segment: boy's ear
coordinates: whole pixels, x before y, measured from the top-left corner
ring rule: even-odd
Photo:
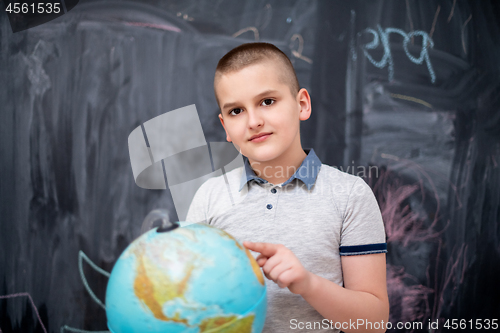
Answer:
[[[310,96],[307,90],[308,89],[303,88],[301,89],[300,89],[297,95],[297,101],[300,106],[300,112],[299,119],[302,120],[306,120],[310,117],[311,113],[311,103]]]
[[[218,116],[222,125],[223,126],[226,133],[226,139],[228,142],[232,142],[230,137],[225,127],[224,120],[221,114],[218,115]]]

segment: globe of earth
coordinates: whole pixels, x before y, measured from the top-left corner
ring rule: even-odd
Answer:
[[[160,231],[162,227],[153,229],[142,235],[129,245],[116,262],[108,282],[106,293],[106,312],[110,331],[114,333],[138,332],[201,333],[260,333],[264,325],[267,307],[265,282],[261,270],[250,252],[232,236],[222,230],[203,224],[193,224],[183,227],[173,224],[172,228]]]

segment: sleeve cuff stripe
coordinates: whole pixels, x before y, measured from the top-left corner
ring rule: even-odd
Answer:
[[[341,256],[344,255],[370,254],[375,253],[387,253],[387,244],[385,243],[379,243],[375,244],[358,245],[352,246],[340,246],[339,250]]]

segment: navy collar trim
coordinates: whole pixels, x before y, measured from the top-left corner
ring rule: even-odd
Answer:
[[[297,170],[288,180],[284,182],[281,186],[285,186],[286,185],[296,178],[300,180],[307,186],[308,190],[314,185],[322,163],[315,153],[313,148],[303,150],[307,155],[300,166]],[[239,191],[245,186],[249,181],[254,180],[260,184],[265,183],[269,182],[257,176],[251,167],[247,157],[243,156],[245,172],[242,174]]]

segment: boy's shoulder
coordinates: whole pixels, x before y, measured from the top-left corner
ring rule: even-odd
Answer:
[[[342,170],[339,170],[337,167],[331,166],[327,164],[321,163],[320,175],[323,171],[323,175],[334,179],[338,181],[341,181],[347,183],[353,183],[362,178],[360,177]]]
[[[320,171],[316,180],[318,186],[325,186],[332,187],[335,189],[334,193],[341,194],[346,194],[343,192],[350,192],[354,187],[362,186],[360,187],[368,186],[364,180],[360,176],[341,170],[336,167],[322,163]]]

